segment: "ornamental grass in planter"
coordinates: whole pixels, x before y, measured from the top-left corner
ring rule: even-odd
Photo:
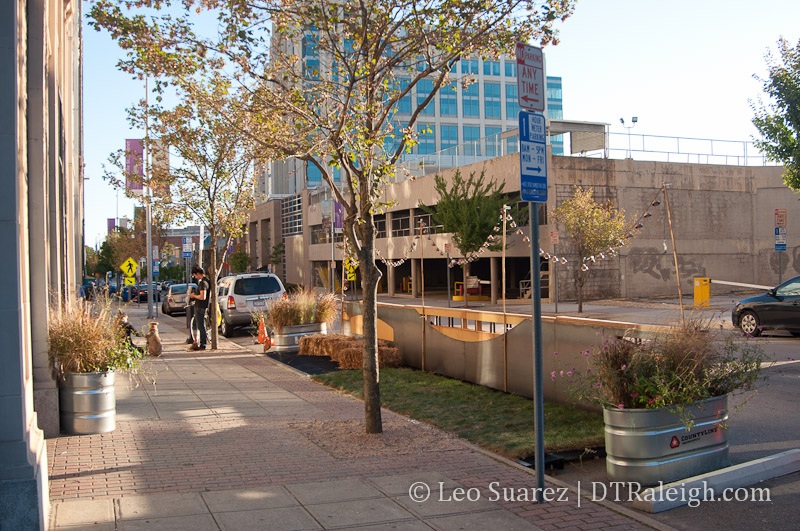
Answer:
[[[73,434],[101,433],[115,430],[115,396],[114,391],[115,373],[137,373],[141,371],[143,354],[129,344],[109,298],[97,297],[91,301],[73,300],[60,307],[53,305],[48,316],[48,350],[50,365],[59,384],[59,402],[62,431]]]
[[[114,371],[129,373],[137,373],[141,370],[142,354],[128,344],[125,333],[121,326],[111,302],[109,298],[97,298],[87,301],[77,300],[70,301],[62,307],[51,307],[48,319],[48,354],[56,378],[63,379],[66,374]]]
[[[554,371],[550,376],[555,380],[560,377],[567,381],[572,396],[580,402],[602,406],[605,425],[606,465],[608,477],[614,481],[636,482],[645,485],[674,481],[729,466],[727,433],[728,395],[746,391],[749,395],[739,407],[752,397],[761,376],[761,368],[765,357],[763,348],[744,336],[722,335],[700,322],[692,322],[686,328],[672,330],[640,343],[618,338],[608,338],[600,345],[584,350],[585,367]]]
[[[253,313],[253,323],[260,331],[260,323],[264,323],[270,330],[270,339],[266,340],[264,350],[271,350],[277,352],[296,352],[299,347],[300,339],[305,336],[315,334],[326,334],[328,326],[334,321],[337,313],[337,300],[334,294],[326,293],[316,293],[308,288],[302,288],[293,292],[285,298],[273,301],[264,312]]]
[[[286,298],[273,301],[264,312],[257,312],[253,314],[253,323],[258,324],[261,319],[268,326],[276,330],[289,326],[324,323],[329,326],[335,319],[337,310],[337,300],[334,294],[328,293],[314,293],[310,288],[302,288],[293,292]]]
[[[588,348],[582,352],[585,366],[553,371],[550,378],[567,380],[571,396],[583,403],[618,409],[676,407],[700,400],[726,395],[730,393],[755,391],[765,357],[763,348],[751,339],[740,335],[724,335],[711,329],[703,322],[695,321],[682,328],[656,335],[653,339],[637,343],[623,338],[608,338],[600,345]]]

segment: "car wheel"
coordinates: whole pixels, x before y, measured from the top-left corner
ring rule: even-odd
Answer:
[[[739,320],[739,328],[746,334],[756,337],[761,334],[761,329],[759,320],[756,314],[751,311],[744,311]]]
[[[233,333],[233,327],[223,318],[220,325],[220,330],[223,336],[227,338],[228,338],[232,337]]]

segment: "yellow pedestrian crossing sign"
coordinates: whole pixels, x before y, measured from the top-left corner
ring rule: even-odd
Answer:
[[[125,277],[124,280],[124,285],[128,286],[132,286],[136,284],[136,279],[133,277]]]
[[[126,261],[121,264],[120,268],[125,275],[129,277],[135,276],[138,266],[136,262],[129,257]]]
[[[347,257],[344,263],[344,267],[346,271],[346,281],[356,281],[356,275],[355,270],[357,269],[358,265],[357,261],[351,257]]]

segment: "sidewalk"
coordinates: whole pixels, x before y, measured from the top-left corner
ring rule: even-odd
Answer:
[[[609,502],[584,499],[558,481],[548,477],[549,497],[562,499],[541,504],[526,501],[537,482],[529,470],[429,426],[383,410],[384,434],[365,435],[363,425],[363,402],[322,386],[262,355],[221,338],[219,351],[188,352],[181,320],[160,316],[159,321],[165,353],[149,365],[157,373],[155,385],[144,381],[136,387],[121,377],[117,383],[117,428],[113,433],[84,436],[63,436],[47,440],[50,474],[51,528],[108,530],[149,529],[191,530],[368,529],[667,529],[664,525]],[[139,329],[145,324],[146,309],[128,308],[132,323]]]

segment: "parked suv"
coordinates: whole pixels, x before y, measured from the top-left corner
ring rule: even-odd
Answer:
[[[193,283],[191,284],[173,284],[168,287],[162,305],[162,312],[166,315],[170,315],[175,312],[185,312],[188,301],[187,297],[189,292],[197,286]],[[187,285],[190,288],[187,292]]]
[[[251,314],[256,311],[265,309],[270,301],[279,299],[285,296],[286,292],[282,283],[276,275],[268,273],[249,273],[231,276],[223,278],[218,281],[217,294],[222,315],[220,330],[224,337],[232,337],[234,327],[247,326],[251,324]]]

